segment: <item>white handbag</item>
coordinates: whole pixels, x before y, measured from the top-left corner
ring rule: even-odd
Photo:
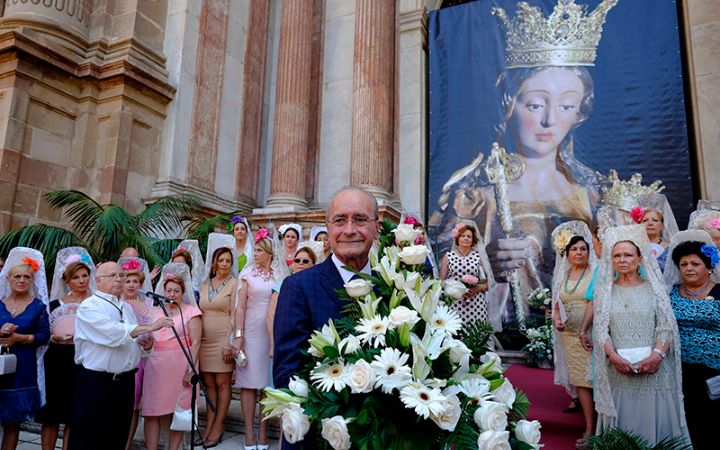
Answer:
[[[180,400],[183,394],[181,393],[176,404],[175,409],[170,427],[170,430],[177,431],[190,431],[192,428],[192,409],[186,409],[182,408],[180,404]],[[191,408],[195,408],[195,405],[191,405]],[[197,419],[197,413],[196,415],[196,421]]]
[[[617,349],[617,353],[623,358],[627,360],[631,364],[635,364],[650,356],[652,353],[652,347],[648,346],[644,347],[637,347],[631,348]]]
[[[13,354],[9,354],[9,348],[0,345],[0,375],[4,375],[11,374],[16,372],[17,364],[17,357]]]

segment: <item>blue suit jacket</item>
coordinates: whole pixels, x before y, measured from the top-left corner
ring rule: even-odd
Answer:
[[[290,379],[301,367],[303,356],[300,351],[309,347],[308,341],[313,330],[319,329],[328,322],[329,318],[339,318],[343,302],[339,300],[335,290],[343,288],[343,281],[332,260],[328,258],[322,263],[285,279],[280,290],[274,322],[274,345],[273,378],[274,385],[279,388],[287,387]]]
[[[335,290],[343,288],[343,281],[332,260],[328,258],[322,263],[285,279],[281,285],[274,321],[274,341],[273,382],[276,388],[287,388],[290,379],[301,367],[304,358],[300,350],[306,350],[309,346],[308,341],[313,330],[320,329],[331,318],[339,318],[343,303],[339,300]],[[315,430],[311,429],[302,441],[296,444],[290,444],[283,438],[282,450],[309,449],[317,448],[314,437]]]

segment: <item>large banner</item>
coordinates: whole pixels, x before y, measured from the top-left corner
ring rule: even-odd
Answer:
[[[658,178],[681,226],[685,224],[693,203],[685,98],[676,2],[651,0],[528,0],[482,0],[432,12],[429,16],[429,162],[428,199],[431,233],[437,234],[438,254],[447,251],[454,241],[451,231],[458,221],[473,221],[486,245],[497,278],[503,282],[507,267],[532,264],[534,273],[526,273],[527,290],[550,283],[555,258],[549,235],[558,224],[571,220],[585,220],[593,230],[602,198],[602,187],[611,168],[617,171],[621,180],[640,172],[646,185]],[[505,166],[510,168],[506,201],[498,203],[496,185],[487,171],[489,155],[494,142],[506,150]],[[509,236],[499,216],[505,206],[512,215],[512,231]],[[532,253],[539,244],[540,254]]]

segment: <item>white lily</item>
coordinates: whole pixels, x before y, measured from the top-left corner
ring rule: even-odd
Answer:
[[[328,346],[335,346],[340,341],[340,337],[333,323],[332,319],[330,319],[327,324],[322,327],[321,331],[314,331],[311,337],[308,341],[312,347],[320,354],[320,357],[324,355],[324,348]]]

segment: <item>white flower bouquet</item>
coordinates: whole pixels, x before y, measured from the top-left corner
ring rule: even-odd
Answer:
[[[552,300],[552,294],[549,288],[536,288],[529,293],[528,300],[528,305],[532,308],[542,310],[548,309],[550,307]]]
[[[262,402],[267,417],[282,416],[282,427],[287,440],[292,443],[301,441],[312,431],[321,446],[323,440],[335,450],[360,449],[534,449],[539,448],[540,424],[523,420],[529,405],[528,399],[504,377],[499,357],[485,348],[485,340],[471,335],[478,327],[464,328],[459,316],[447,306],[442,282],[431,277],[419,257],[409,259],[407,249],[413,246],[410,234],[397,239],[386,239],[381,242],[406,244],[404,248],[380,246],[379,255],[370,255],[374,276],[360,275],[367,284],[359,282],[346,286],[346,306],[341,319],[329,322],[310,336],[306,366],[295,375],[287,389],[265,389],[267,396]]]
[[[522,350],[526,353],[526,361],[530,364],[548,368],[552,367],[553,363],[552,324],[548,318],[546,324],[537,328],[528,328],[524,334],[530,342],[524,346]]]

